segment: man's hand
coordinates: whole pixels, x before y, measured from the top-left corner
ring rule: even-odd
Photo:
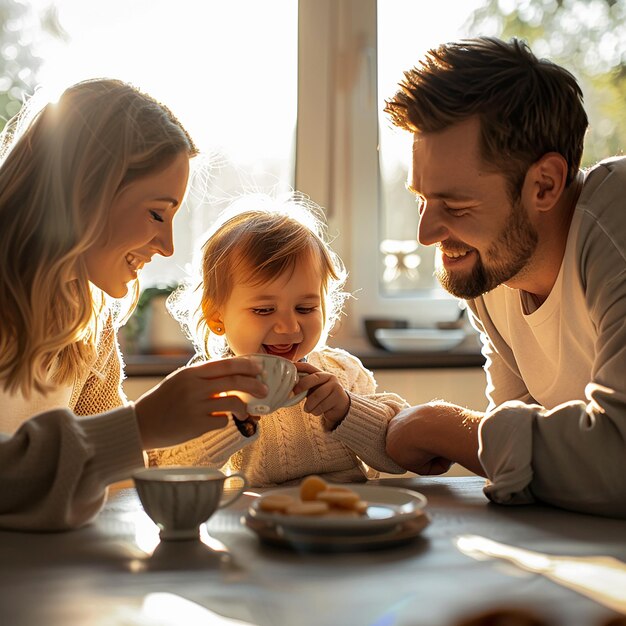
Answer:
[[[476,474],[485,475],[478,459],[478,426],[484,414],[446,403],[432,402],[403,410],[391,420],[388,427],[386,449],[388,455],[397,463],[408,470],[423,475],[441,474],[448,470],[455,461]]]

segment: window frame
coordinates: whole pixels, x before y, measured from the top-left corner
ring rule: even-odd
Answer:
[[[416,326],[434,326],[437,322],[457,319],[459,310],[458,300],[440,289],[425,290],[418,295],[383,295],[380,288],[381,260],[378,250],[381,238],[381,199],[378,128],[379,119],[377,85],[377,0],[298,0],[298,105],[296,147],[295,187],[325,208],[333,249],[341,256],[349,272],[347,289],[355,296],[347,302],[343,321],[333,334],[337,339],[363,336],[363,319],[370,317],[401,318]]]

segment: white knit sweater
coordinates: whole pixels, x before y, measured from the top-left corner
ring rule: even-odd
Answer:
[[[256,433],[250,437],[243,436],[232,419],[226,428],[208,433],[183,445],[149,452],[150,463],[154,465],[190,464],[217,467],[227,473],[238,471],[245,473],[251,486],[271,486],[296,482],[309,474],[317,474],[336,482],[360,481],[378,476],[377,470],[392,473],[402,473],[406,471],[389,458],[384,450],[388,421],[409,404],[394,393],[376,393],[376,382],[371,372],[365,369],[357,358],[342,350],[327,348],[309,354],[307,360],[311,365],[335,375],[350,395],[351,405],[348,414],[336,429],[330,432],[324,429],[321,418],[303,411],[304,400],[298,405],[281,409],[260,419]]]

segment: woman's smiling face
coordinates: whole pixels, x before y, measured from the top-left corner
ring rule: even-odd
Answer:
[[[138,271],[156,255],[167,256],[173,255],[173,219],[184,197],[189,174],[189,156],[185,153],[179,153],[170,164],[163,169],[132,181],[115,198],[110,209],[109,225],[103,226],[101,238],[84,254],[89,280],[108,295],[117,298],[124,297],[128,291],[128,284],[137,278]]]
[[[292,271],[288,270],[271,281],[259,284],[251,284],[235,274],[233,289],[225,305],[213,317],[212,327],[218,326],[222,328],[232,352],[236,355],[264,352],[281,356],[295,362],[309,354],[317,345],[324,327],[322,307],[322,281],[318,258],[312,253],[304,256],[298,261]]]

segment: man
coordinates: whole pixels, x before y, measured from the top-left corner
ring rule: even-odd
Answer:
[[[406,73],[400,90],[385,106],[394,123],[414,134],[412,169],[408,180],[420,203],[419,243],[438,246],[438,279],[449,292],[467,300],[473,324],[480,332],[486,361],[488,409],[485,415],[443,402],[434,402],[402,411],[389,425],[387,451],[401,466],[421,474],[438,474],[456,462],[488,478],[484,493],[496,503],[513,504],[541,501],[572,510],[626,518],[626,158],[609,159],[586,171],[579,170],[587,121],[580,88],[571,73],[549,61],[537,59],[523,41],[480,38],[444,45],[430,52],[418,67]]]

